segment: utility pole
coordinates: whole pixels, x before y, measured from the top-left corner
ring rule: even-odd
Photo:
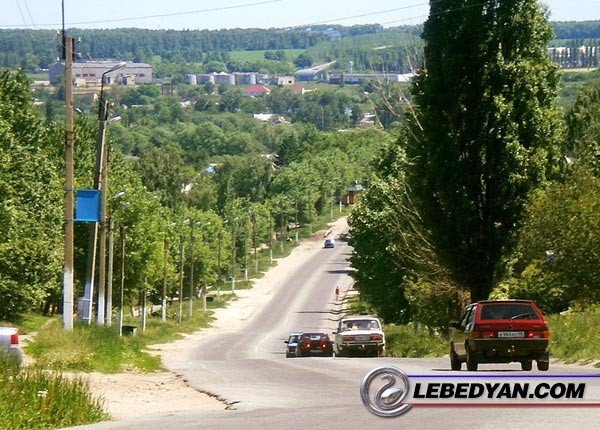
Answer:
[[[221,250],[222,232],[222,228],[220,225],[219,229],[218,238],[217,263],[217,299],[220,300],[220,293],[221,281],[222,281],[221,277],[222,273],[221,262]]]
[[[161,306],[161,318],[162,322],[166,322],[167,310],[167,305],[166,301],[167,297],[167,268],[168,246],[168,239],[166,235],[165,235],[163,247],[163,286]]]
[[[311,205],[312,207],[311,200],[310,186],[309,184],[308,193],[308,212],[309,232],[309,236],[312,236],[312,210]]]
[[[106,301],[106,313],[105,326],[110,327],[112,323],[112,288],[113,266],[114,235],[114,222],[111,216],[108,221],[108,227],[109,231],[108,238],[108,271],[107,278]]]
[[[235,221],[236,220],[232,221],[232,241],[231,264],[231,290],[234,295],[235,293],[235,270],[236,250],[235,225]]]
[[[104,325],[105,321],[105,305],[106,289],[105,290],[106,251],[107,210],[108,176],[108,156],[109,152],[107,144],[102,144],[104,152],[102,159],[101,178],[100,182],[101,194],[101,209],[99,227],[100,231],[99,246],[98,252],[99,256],[98,279],[97,325]]]
[[[178,322],[180,325],[182,321],[183,303],[183,281],[184,275],[183,271],[184,267],[184,249],[183,236],[183,232],[184,231],[180,232],[179,243],[180,264],[179,273],[179,284],[178,297],[179,301],[178,306]]]
[[[295,203],[295,227],[294,225],[295,233],[295,244],[298,245],[299,243],[299,231],[298,212],[298,201],[296,198]]]
[[[119,314],[118,319],[118,328],[119,336],[122,336],[123,321],[124,315],[124,297],[125,275],[125,242],[126,238],[125,233],[125,226],[121,226],[120,229],[121,249],[120,268],[120,273],[121,277],[120,288]]]
[[[190,254],[190,276],[189,293],[187,311],[187,315],[188,319],[192,319],[193,307],[193,303],[194,281],[194,243],[195,239],[194,234],[194,227],[195,223],[192,223],[190,237],[191,241]]]
[[[257,251],[256,230],[256,215],[254,211],[253,211],[251,215],[252,219],[252,236],[254,255],[254,273],[256,277],[258,274],[258,260]]]
[[[98,235],[98,223],[94,222],[90,224],[86,270],[86,279],[84,288],[82,319],[91,325],[93,312],[94,281],[95,273],[97,239]],[[105,152],[104,148],[106,124],[105,115],[106,103],[101,98],[99,110],[99,126],[96,145],[96,156],[94,174],[94,181],[93,188],[98,190],[102,193],[101,181],[102,175],[102,169],[104,165],[104,158]]]
[[[103,213],[100,220],[100,224],[102,224],[103,234],[101,239],[101,243],[105,241],[105,235],[104,226],[106,214],[106,190],[105,183],[107,176],[107,151],[105,143],[106,135],[106,128],[108,116],[108,105],[104,98],[104,85],[106,75],[127,66],[125,62],[120,62],[101,74],[101,85],[98,116],[99,125],[96,144],[96,153],[93,188],[100,191],[103,204],[101,210]],[[92,323],[95,268],[96,260],[96,252],[99,223],[94,221],[90,226],[87,257],[86,278],[84,289],[82,320],[87,320],[88,325]],[[105,253],[101,253],[101,257],[103,262],[100,266],[104,266]],[[104,268],[102,268],[100,274],[104,279]],[[103,315],[103,310],[99,310],[99,315]],[[102,251],[105,251],[105,245],[102,245]],[[100,288],[104,291],[103,283]]]
[[[270,263],[272,266],[273,260],[273,224],[272,215],[270,209],[269,210],[268,220],[269,226],[269,251]]]
[[[74,256],[73,248],[74,236],[74,210],[73,187],[74,165],[74,143],[73,120],[73,107],[72,70],[73,48],[73,39],[66,36],[63,28],[62,41],[64,46],[65,58],[65,159],[64,220],[64,256],[63,293],[63,326],[65,330],[73,330],[73,278]]]

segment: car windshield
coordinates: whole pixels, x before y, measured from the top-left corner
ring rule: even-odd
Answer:
[[[289,338],[288,342],[293,343],[293,342],[297,342],[299,337],[299,335],[291,335]]]
[[[343,322],[343,330],[379,330],[380,328],[379,324],[377,320],[348,320]]]
[[[481,320],[504,320],[527,319],[537,319],[538,315],[530,304],[492,304],[483,306],[481,312]]]

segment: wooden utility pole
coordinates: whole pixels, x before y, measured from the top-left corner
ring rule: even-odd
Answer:
[[[64,201],[65,205],[64,212],[64,236],[65,240],[64,249],[64,258],[65,262],[63,280],[63,325],[64,329],[73,330],[73,278],[74,256],[73,248],[74,238],[74,207],[73,188],[74,166],[74,143],[73,110],[72,68],[73,50],[73,39],[66,36],[63,30],[62,38],[64,46],[65,58],[65,149],[65,178]]]

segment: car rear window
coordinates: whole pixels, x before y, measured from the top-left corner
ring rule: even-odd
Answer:
[[[483,305],[481,311],[481,320],[499,320],[522,319],[538,319],[538,315],[530,304],[523,303],[515,304],[495,304]]]

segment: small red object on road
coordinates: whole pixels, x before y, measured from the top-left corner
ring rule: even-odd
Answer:
[[[336,286],[335,290],[336,300],[339,296],[340,292],[339,286]]]

